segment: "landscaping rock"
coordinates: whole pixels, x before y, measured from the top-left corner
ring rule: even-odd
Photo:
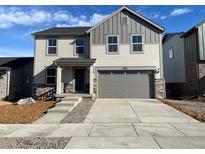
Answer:
[[[33,98],[29,97],[27,98],[21,99],[16,103],[19,105],[26,104],[30,104],[35,103],[35,100]]]
[[[62,149],[66,146],[70,139],[70,137],[12,137],[10,138],[6,137],[2,137],[4,138],[0,138],[0,149]]]

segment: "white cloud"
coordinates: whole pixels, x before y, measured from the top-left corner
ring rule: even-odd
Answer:
[[[0,28],[9,28],[15,25],[22,25],[24,26],[37,24],[42,23],[50,24],[54,24],[59,27],[62,26],[90,26],[94,25],[102,20],[109,15],[97,14],[95,13],[89,17],[84,16],[86,15],[81,15],[76,17],[69,12],[60,10],[56,12],[51,12],[43,10],[34,9],[27,11],[20,9],[22,8],[14,7],[10,7],[7,9],[1,7],[0,10]]]
[[[101,21],[109,15],[95,14],[97,13],[95,13],[87,19],[87,17],[83,15],[82,15],[78,18],[71,16],[70,15],[69,23],[62,23],[62,24],[60,23],[56,24],[56,27],[61,27],[76,26],[91,26],[96,24]]]
[[[189,13],[193,11],[192,10],[188,8],[181,8],[179,9],[174,9],[170,14],[170,16],[176,16]]]
[[[105,15],[97,14],[95,12],[95,15],[94,13],[92,17],[91,15],[90,21],[91,25],[93,25],[101,21],[109,15]]]
[[[158,19],[163,20],[167,18],[167,16],[166,15],[162,15],[159,13],[152,13],[148,15],[149,18],[154,19]]]
[[[166,19],[168,17],[165,15],[163,15],[159,18],[162,20]]]

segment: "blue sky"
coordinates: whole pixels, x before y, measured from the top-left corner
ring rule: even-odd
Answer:
[[[0,6],[0,33],[1,37],[0,46],[0,56],[33,56],[33,39],[30,34],[33,32],[44,29],[57,26],[90,26],[94,25],[119,8],[120,6],[113,5],[115,6]],[[198,23],[205,18],[205,6],[168,6],[128,6],[159,24],[165,28],[167,32],[185,31]]]

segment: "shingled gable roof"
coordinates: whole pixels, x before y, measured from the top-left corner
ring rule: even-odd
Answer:
[[[119,12],[125,9],[133,14],[147,22],[158,29],[162,32],[164,32],[165,29],[149,19],[138,13],[134,10],[133,10],[130,8],[126,6],[122,6],[121,8],[116,11],[106,18],[94,26],[90,28],[87,32],[88,33],[89,33],[94,29],[109,19],[115,15]]]
[[[32,35],[36,36],[41,35],[56,35],[54,36],[59,35],[79,35],[86,34],[86,31],[92,27],[54,27],[49,29],[48,29],[33,33]]]

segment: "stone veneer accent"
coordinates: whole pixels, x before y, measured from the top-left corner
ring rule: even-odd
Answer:
[[[97,92],[97,80],[98,79],[94,78],[93,83],[93,92],[96,96]]]
[[[61,92],[64,93],[70,93],[74,92],[73,88],[73,84],[63,83],[62,84]]]
[[[39,99],[37,98],[41,99],[39,97],[45,95],[50,91],[55,89],[55,86],[42,85],[40,84],[38,85],[33,85],[32,90],[32,97],[36,99]]]
[[[155,98],[165,98],[166,96],[165,82],[164,79],[155,79]]]

